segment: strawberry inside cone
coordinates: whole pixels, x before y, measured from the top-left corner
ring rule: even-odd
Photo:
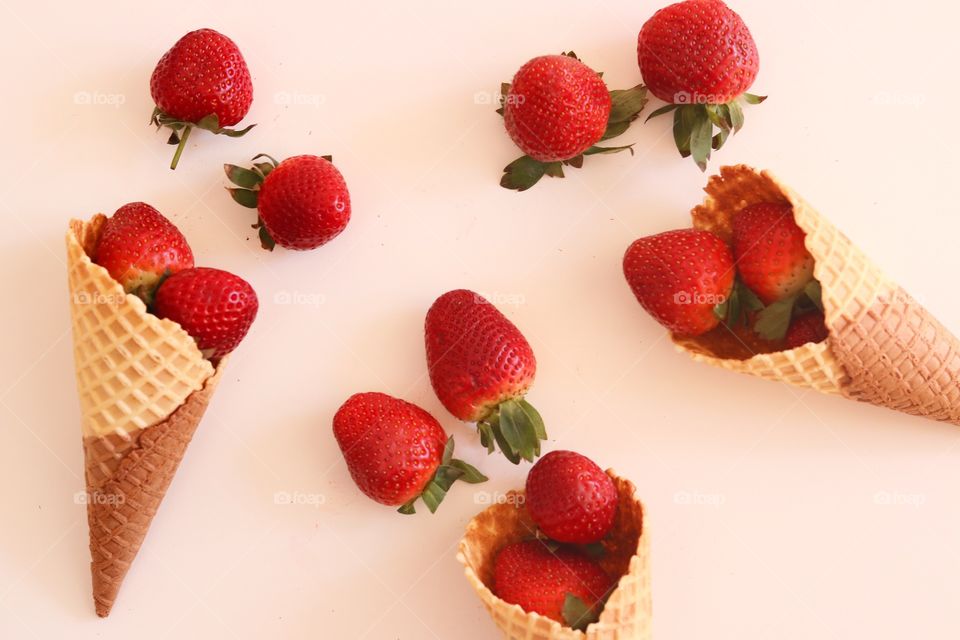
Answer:
[[[586,156],[627,151],[633,154],[632,145],[610,146],[597,144],[621,135],[639,115],[647,101],[647,90],[642,84],[626,90],[608,90],[601,76],[571,53],[541,56],[529,61],[518,70],[512,82],[501,84],[501,104],[497,112],[503,116],[507,133],[525,155],[506,166],[500,184],[505,188],[523,191],[535,185],[543,176],[564,178],[564,166],[580,168]]]

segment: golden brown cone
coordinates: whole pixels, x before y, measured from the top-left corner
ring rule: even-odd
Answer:
[[[536,613],[527,613],[517,605],[509,604],[491,592],[494,560],[500,549],[507,545],[532,536],[536,528],[523,504],[523,491],[511,491],[503,501],[484,510],[470,522],[460,543],[457,558],[464,566],[467,579],[506,638],[521,640],[650,640],[652,613],[649,538],[642,504],[636,496],[634,484],[607,470],[618,490],[619,504],[617,516],[611,532],[602,543],[606,551],[599,562],[609,576],[620,576],[616,589],[611,594],[597,622],[587,627],[585,632],[572,629]]]
[[[697,339],[672,336],[677,347],[697,360],[720,367],[773,380],[778,380],[940,421],[960,424],[960,342],[926,310],[883,273],[845,236],[798,195],[767,172],[760,172],[743,165],[725,167],[708,181],[706,200],[692,210],[693,227],[713,231],[729,242],[732,218],[743,208],[761,202],[782,202],[792,205],[796,221],[806,234],[806,246],[815,259],[814,275],[822,285],[824,311],[829,337],[822,343],[805,345],[795,349],[738,358],[716,357],[721,343],[731,338],[723,326]]]

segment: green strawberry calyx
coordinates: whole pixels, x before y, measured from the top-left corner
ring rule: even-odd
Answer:
[[[633,155],[633,144],[621,146],[603,146],[595,144],[576,156],[561,161],[541,162],[527,155],[522,156],[506,166],[500,184],[504,188],[520,191],[524,191],[535,185],[544,175],[559,178],[564,178],[563,166],[578,168],[582,167],[586,156],[617,153],[628,150]],[[610,90],[611,108],[606,129],[600,140],[601,142],[618,136],[625,132],[633,121],[637,119],[648,101],[647,88],[641,83],[629,89],[619,90]],[[500,90],[500,107],[495,111],[503,117],[506,99],[511,87],[511,83],[502,83]],[[580,60],[573,51],[561,54]]]
[[[175,170],[193,128],[203,129],[217,135],[225,135],[229,137],[242,137],[257,125],[252,124],[242,129],[233,129],[220,126],[218,117],[214,112],[195,122],[184,121],[164,113],[159,107],[155,107],[152,113],[150,122],[156,126],[158,130],[162,127],[167,127],[171,130],[171,134],[166,143],[177,146],[175,153],[170,166],[170,170]]]
[[[793,318],[813,310],[823,311],[821,282],[812,278],[799,293],[789,296],[766,305],[738,278],[735,283],[730,295],[726,300],[714,308],[715,315],[727,326],[732,328],[738,324],[747,325],[754,318],[753,330],[762,338],[769,341],[778,342],[784,339]]]
[[[547,438],[544,422],[539,412],[523,398],[511,398],[501,402],[486,416],[477,423],[481,444],[486,447],[490,454],[498,448],[512,464],[519,464],[521,459],[533,462],[541,453],[541,442]]]
[[[646,121],[673,111],[673,131],[675,143],[682,157],[692,157],[701,171],[705,171],[712,152],[721,148],[730,135],[739,132],[744,123],[744,115],[741,103],[758,104],[764,101],[767,97],[746,93],[725,103],[716,103],[688,102],[668,104],[655,110],[647,117]]]
[[[415,513],[415,502],[421,498],[431,513],[435,513],[440,504],[455,481],[460,480],[472,484],[483,483],[489,479],[473,466],[461,460],[453,458],[455,445],[453,436],[450,436],[445,445],[441,463],[430,480],[426,484],[421,493],[400,507],[397,512],[407,515]]]
[[[589,625],[597,622],[605,604],[606,599],[602,599],[592,606],[587,605],[582,599],[575,595],[567,593],[563,604],[562,613],[563,618],[566,625],[574,630],[585,631]]]

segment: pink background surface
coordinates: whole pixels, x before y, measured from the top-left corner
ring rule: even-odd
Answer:
[[[667,119],[635,126],[621,139],[636,143],[637,155],[590,158],[585,168],[517,195],[497,186],[501,168],[518,155],[488,103],[500,84],[533,55],[573,49],[615,88],[636,84],[635,34],[660,3],[605,0],[601,3],[519,2],[302,5],[281,10],[259,3],[195,3],[174,12],[150,3],[0,3],[5,165],[0,175],[1,277],[0,460],[0,638],[326,637],[482,639],[496,636],[453,556],[462,527],[492,494],[522,485],[526,470],[484,454],[472,433],[443,410],[426,380],[421,330],[424,312],[438,293],[461,286],[486,293],[527,333],[541,364],[530,397],[546,418],[553,448],[575,449],[635,480],[647,505],[653,538],[655,627],[657,638],[955,638],[960,630],[954,609],[960,595],[960,429],[696,365],[674,351],[662,331],[635,303],[620,274],[620,257],[631,239],[685,224],[707,178],[674,151]],[[948,326],[960,327],[956,143],[956,10],[934,1],[781,3],[736,0],[759,45],[762,69],[753,90],[771,99],[746,111],[746,127],[711,164],[743,162],[774,170],[829,217]],[[69,217],[112,211],[131,199],[151,202],[183,228],[201,264],[229,269],[249,278],[261,296],[261,315],[235,357],[108,621],[97,620],[91,607],[85,510],[73,497],[84,488],[68,319],[63,237]],[[330,417],[349,393],[382,390],[422,404],[458,437],[458,453],[494,478],[483,487],[456,486],[437,515],[402,517],[365,499],[351,483],[330,431]],[[255,77],[254,132],[239,141],[195,134],[177,172],[166,170],[172,150],[150,126],[148,79],[155,61],[184,31],[214,26],[239,42]],[[354,219],[341,238],[314,253],[262,252],[251,234],[251,213],[228,200],[220,165],[258,154],[332,153],[353,191]],[[277,504],[276,494],[296,494],[318,504]]]

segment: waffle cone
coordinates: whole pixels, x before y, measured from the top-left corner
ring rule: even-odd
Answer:
[[[523,491],[514,491],[507,495],[507,499],[484,510],[470,522],[460,543],[457,558],[464,566],[467,579],[505,637],[518,640],[648,640],[651,636],[651,593],[649,555],[649,539],[644,520],[643,506],[636,496],[633,484],[609,471],[619,493],[619,508],[613,529],[603,543],[606,551],[599,561],[608,575],[620,577],[597,622],[588,626],[585,632],[572,629],[536,613],[528,613],[520,607],[501,600],[492,591],[494,558],[502,547],[531,536],[536,528],[523,505]]]
[[[90,259],[106,218],[98,213],[89,222],[71,221],[67,237],[68,275],[76,373],[81,410],[94,601],[98,616],[108,616],[123,580],[146,535],[148,529],[220,378],[224,361],[215,369],[201,354],[194,340],[176,323],[149,314],[140,298],[125,294],[117,281]]]
[[[697,338],[672,337],[677,347],[699,361],[727,369],[809,388],[944,422],[960,424],[960,342],[925,309],[896,284],[888,279],[855,245],[803,199],[769,173],[742,165],[725,167],[708,181],[705,202],[692,210],[693,226],[714,232],[729,242],[733,217],[745,207],[762,202],[782,202],[792,205],[796,221],[806,234],[806,247],[815,259],[814,274],[821,284],[825,320],[829,335],[824,342],[776,352],[753,354],[748,344],[740,342],[737,348],[730,348],[731,336],[724,326]]]

